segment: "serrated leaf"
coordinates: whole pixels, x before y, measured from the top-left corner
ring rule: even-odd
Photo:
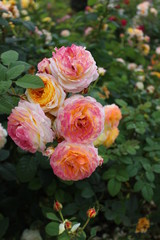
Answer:
[[[113,178],[114,179],[110,179],[107,186],[108,188],[108,190],[110,194],[112,197],[116,196],[119,192],[121,188],[121,183],[115,179]]]
[[[44,87],[44,84],[42,80],[37,76],[27,74],[26,76],[25,74],[25,76],[21,78],[16,81],[16,85],[24,88],[28,88],[35,89]]]
[[[51,220],[60,222],[60,219],[55,215],[57,214],[52,213],[48,213],[47,212],[46,217]]]
[[[17,65],[19,66],[15,66],[11,68],[7,71],[7,79],[10,79],[11,80],[16,78],[24,72],[25,68],[25,66],[23,65]]]
[[[124,100],[120,99],[116,99],[115,101],[118,105],[122,107],[126,107],[127,105],[127,104]]]
[[[10,80],[6,81],[0,81],[0,94],[3,94],[8,91],[8,90],[12,84],[12,81]]]
[[[0,96],[0,113],[9,114],[10,114],[11,110],[16,106],[19,100],[19,99],[15,97],[12,97],[4,95],[2,96]]]
[[[29,156],[24,156],[24,157],[20,159],[17,165],[16,172],[17,170],[17,175],[20,181],[23,182],[28,182],[35,176],[37,168],[37,164],[34,158],[32,158]]]
[[[50,222],[50,223],[46,225],[45,229],[46,233],[50,236],[55,236],[59,235],[59,223],[55,222]]]
[[[145,200],[147,200],[149,203],[152,199],[153,195],[153,190],[151,186],[146,184],[146,185],[143,186],[142,190],[142,194]]]
[[[9,65],[9,64],[18,60],[18,58],[19,54],[15,51],[13,50],[9,50],[9,51],[2,53],[1,56],[2,63],[5,65]]]
[[[14,165],[10,163],[6,162],[0,165],[0,176],[5,180],[9,181],[13,181],[17,179],[16,176],[16,170]]]
[[[121,182],[125,182],[129,180],[128,172],[126,170],[122,169],[121,169],[117,172],[116,179]]]
[[[11,63],[10,67],[13,67],[23,65],[25,67],[25,71],[29,70],[31,66],[31,65],[23,61],[17,61],[13,63]]]
[[[81,196],[85,198],[90,198],[94,196],[94,192],[91,187],[87,188],[86,188],[82,191]]]
[[[66,231],[64,232],[58,236],[58,240],[70,240],[70,238],[67,232]]]
[[[110,168],[109,170],[105,171],[102,177],[102,179],[106,180],[112,178],[114,178],[116,176],[117,172],[117,170],[112,168],[113,169]]]

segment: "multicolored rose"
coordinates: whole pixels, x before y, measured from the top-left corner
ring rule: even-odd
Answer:
[[[36,104],[30,103],[26,101],[20,101],[18,105],[18,106],[13,109],[11,114],[8,118],[8,133],[9,135],[18,146],[24,150],[34,153],[37,151],[44,151],[47,143],[52,142],[55,135],[53,131],[51,129],[51,120],[45,116],[44,111],[40,108],[39,104]]]
[[[44,88],[34,89],[27,89],[26,94],[29,101],[33,103],[39,103],[44,112],[48,112],[53,115],[56,116],[58,110],[60,106],[62,106],[63,103],[66,96],[66,95],[61,87],[53,77],[54,76],[52,76],[48,74],[37,74],[42,80],[44,84]]]
[[[91,143],[100,135],[103,130],[104,126],[104,110],[101,104],[97,102],[94,98],[90,97],[84,97],[81,95],[75,95],[65,100],[64,103],[63,107],[60,108],[57,115],[56,124],[57,130],[60,136],[64,137],[67,141],[72,142],[87,144]]]
[[[54,152],[50,160],[50,164],[52,168],[55,175],[64,180],[71,180],[76,181],[81,180],[90,176],[95,170],[98,167],[100,158],[99,158],[97,149],[92,145],[87,145],[74,143],[70,143],[66,141],[63,141],[56,147]]]
[[[97,67],[95,62],[90,52],[88,51],[83,47],[72,44],[72,46],[70,47],[64,47],[64,46],[59,49],[55,48],[56,53],[53,53],[53,56],[51,60],[50,58],[51,63],[50,66],[52,74],[58,81],[62,88],[67,92],[77,93],[88,87],[91,82],[95,81],[98,77]]]

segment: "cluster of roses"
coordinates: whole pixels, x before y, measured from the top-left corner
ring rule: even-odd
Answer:
[[[59,49],[56,48],[51,58],[42,60],[38,65],[38,71],[37,75],[41,78],[44,84],[44,88],[34,89],[27,89],[25,93],[28,101],[20,100],[18,106],[13,109],[11,114],[8,118],[8,133],[13,140],[19,147],[32,153],[39,151],[50,157],[50,163],[55,175],[64,180],[80,180],[90,176],[97,166],[101,165],[103,161],[94,145],[98,145],[103,144],[108,147],[114,142],[119,132],[117,127],[121,118],[121,113],[119,108],[115,105],[108,105],[104,107],[93,98],[88,96],[86,97],[77,93],[81,92],[88,87],[90,83],[98,78],[97,66],[90,52],[81,46],[77,46],[73,44],[71,47],[62,47]],[[55,149],[49,147],[46,151],[46,144],[53,141],[55,137],[62,140]]]

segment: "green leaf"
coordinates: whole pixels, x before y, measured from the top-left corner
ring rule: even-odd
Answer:
[[[157,173],[160,173],[160,164],[154,164],[152,167],[153,171]]]
[[[113,178],[114,179],[110,179],[107,186],[108,188],[108,190],[110,194],[112,197],[116,196],[119,192],[121,188],[121,183],[115,179]]]
[[[3,94],[8,91],[8,90],[12,84],[12,81],[10,80],[6,81],[0,81],[0,94]]]
[[[58,240],[70,240],[70,238],[67,232],[65,230],[63,233],[58,236]]]
[[[0,175],[4,180],[9,181],[13,181],[17,180],[16,175],[16,170],[14,165],[10,163],[6,162],[0,165]]]
[[[37,168],[37,164],[34,158],[32,158],[29,156],[25,156],[21,158],[18,163],[17,166],[16,171],[17,169],[17,175],[21,182],[28,182],[35,176]]]
[[[9,151],[4,149],[1,149],[0,152],[0,161],[2,161],[6,160],[9,156]]]
[[[0,113],[9,114],[10,114],[11,110],[16,106],[19,100],[19,99],[15,97],[12,97],[4,95],[2,96],[0,96]]]
[[[84,231],[79,231],[75,238],[75,240],[85,240],[86,239],[86,235]]]
[[[94,196],[94,192],[91,187],[88,187],[86,188],[82,191],[81,196],[85,198],[90,198]]]
[[[25,67],[25,71],[29,70],[31,66],[31,65],[23,61],[17,61],[13,63],[11,63],[10,67],[13,67],[23,65]]]
[[[142,190],[143,184],[144,186],[144,182],[140,180],[139,180],[135,183],[134,188],[135,193],[136,192],[140,192],[138,191]]]
[[[46,217],[51,220],[60,222],[60,219],[55,215],[57,214],[52,213],[48,213],[47,212]]]
[[[42,185],[39,178],[36,178],[32,179],[29,183],[28,188],[31,190],[39,190],[42,186]]]
[[[59,223],[55,222],[50,222],[50,223],[46,225],[45,229],[46,233],[50,236],[55,236],[59,235]]]
[[[5,234],[9,226],[9,218],[2,218],[4,219],[0,220],[0,237],[2,240],[2,238]]]
[[[35,25],[31,22],[27,21],[23,21],[22,24],[29,30],[33,32],[35,31]]]
[[[149,184],[145,184],[142,189],[142,194],[145,200],[147,200],[149,203],[152,199],[153,195],[153,190],[151,186]]]
[[[1,63],[0,65],[0,81],[5,81],[6,74],[7,70],[6,66],[5,68]]]
[[[127,104],[124,100],[120,99],[116,99],[115,101],[118,105],[122,107],[126,107],[127,105]]]
[[[117,172],[116,179],[121,182],[125,182],[129,180],[128,172],[124,169],[121,169]]]
[[[97,3],[97,0],[88,0],[88,6],[92,6]]]
[[[7,71],[7,79],[11,79],[11,80],[16,78],[24,72],[25,68],[25,66],[23,65],[17,65],[19,66],[15,66],[11,68]]]
[[[151,182],[153,182],[155,178],[154,173],[151,171],[147,171],[145,174],[147,179]]]
[[[19,55],[16,51],[10,50],[9,51],[2,53],[1,56],[2,63],[5,65],[9,65],[9,64],[18,60],[18,57]]]
[[[117,170],[112,168],[113,169],[110,168],[109,170],[105,171],[103,175],[102,174],[102,179],[104,179],[105,180],[110,179],[115,177],[117,173]]]
[[[26,76],[25,74],[25,76],[21,78],[16,81],[16,85],[24,88],[28,88],[35,89],[44,87],[44,84],[42,80],[38,76],[32,75],[27,74]]]

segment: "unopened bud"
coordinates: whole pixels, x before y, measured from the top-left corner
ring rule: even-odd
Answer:
[[[95,208],[90,208],[87,212],[88,219],[89,218],[94,218],[96,216],[96,212]]]
[[[71,222],[68,220],[66,220],[65,223],[65,229],[70,230],[72,226],[72,222]]]
[[[54,205],[53,207],[55,211],[59,212],[63,207],[61,203],[57,201],[56,202],[55,200]]]

